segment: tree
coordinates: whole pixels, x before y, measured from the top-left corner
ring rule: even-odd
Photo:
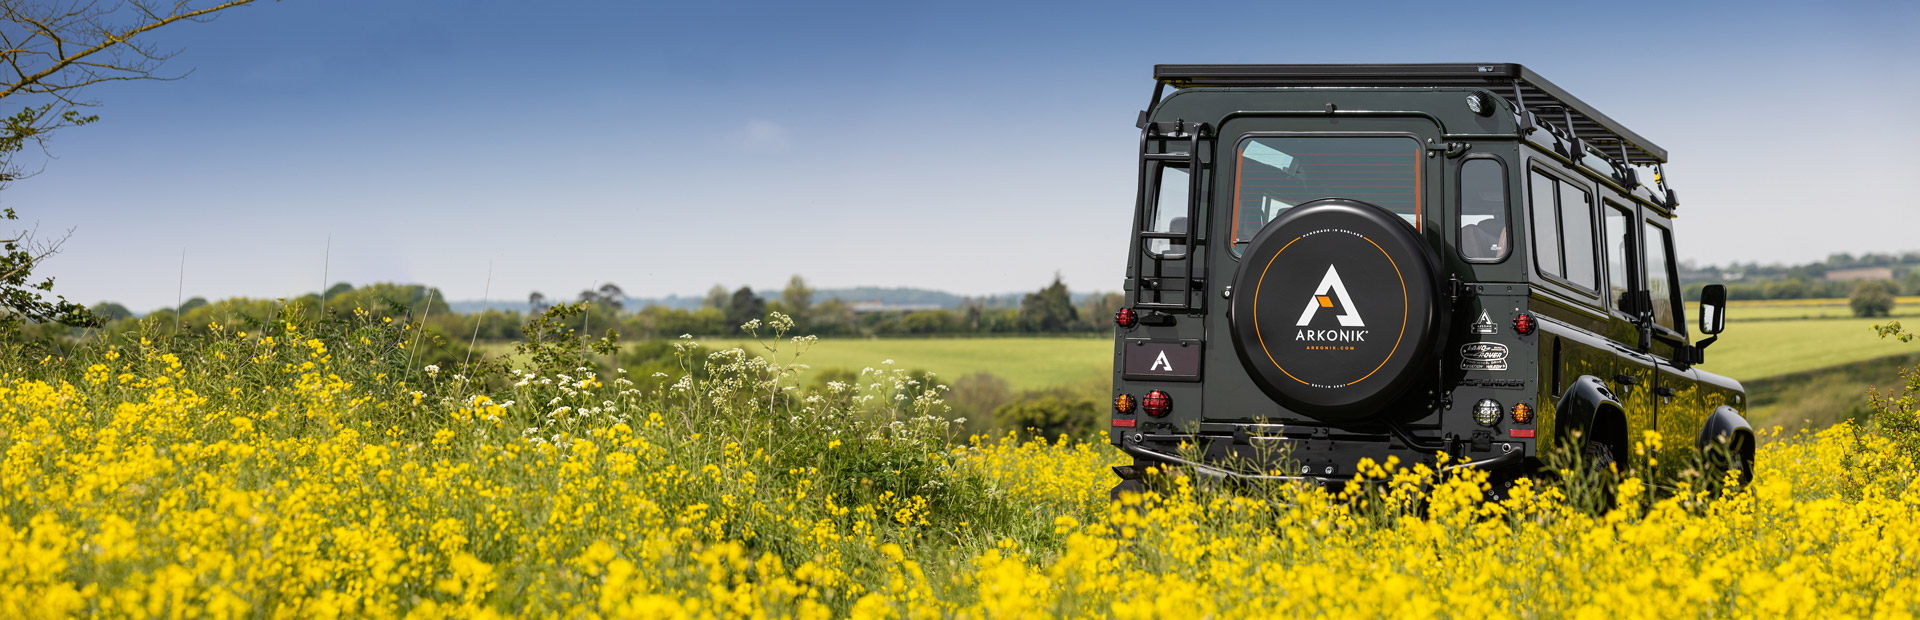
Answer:
[[[751,320],[759,318],[764,314],[765,302],[754,293],[750,287],[743,286],[732,294],[726,310],[726,319],[730,327],[737,327]]]
[[[1790,279],[1768,283],[1765,288],[1765,296],[1769,299],[1798,299],[1806,297],[1806,285],[1798,279]]]
[[[1888,283],[1880,281],[1864,281],[1855,285],[1850,300],[1850,306],[1855,316],[1862,317],[1889,316],[1895,304],[1895,298]]]
[[[23,106],[0,124],[0,190],[23,176],[13,158],[30,144],[43,148],[56,130],[93,123],[99,117],[80,113],[95,103],[78,97],[85,87],[103,82],[169,78],[155,73],[173,53],[150,45],[141,35],[172,23],[209,20],[219,11],[254,2],[250,0],[216,2],[129,0],[125,2],[0,0],[0,103]],[[53,278],[32,282],[32,271],[39,263],[56,254],[72,231],[57,239],[38,239],[35,230],[24,230],[5,241],[0,271],[0,335],[12,336],[26,322],[55,322],[73,326],[94,326],[103,322],[85,307],[58,296],[51,302],[42,296],[52,291]],[[15,222],[19,217],[9,208],[2,219]]]
[[[622,308],[625,294],[617,284],[607,283],[595,289],[583,290],[578,297],[578,301],[602,305],[617,310]]]
[[[728,308],[731,297],[729,293],[723,285],[715,284],[707,293],[703,302],[704,307],[720,310],[724,310]]]
[[[209,301],[203,297],[196,296],[188,299],[181,304],[178,310],[182,315],[195,309],[209,305]]]
[[[1071,301],[1070,295],[1060,276],[1056,273],[1056,277],[1052,284],[1026,296],[1023,300],[1021,310],[1021,319],[1029,329],[1042,332],[1056,332],[1067,331],[1078,315]]]
[[[1090,296],[1086,301],[1085,308],[1087,312],[1085,319],[1090,328],[1095,331],[1110,329],[1113,324],[1113,317],[1120,308],[1124,307],[1126,299],[1124,295],[1119,293],[1106,293],[1108,294]]]
[[[10,337],[19,333],[20,328],[27,322],[50,322],[79,327],[102,325],[103,321],[83,306],[56,295],[53,301],[44,300],[43,293],[51,293],[54,282],[52,276],[33,283],[31,271],[40,262],[57,253],[65,237],[52,242],[36,241],[34,231],[24,231],[0,245],[0,304],[6,312],[0,312],[0,337]],[[11,208],[0,210],[0,220],[13,221],[19,218]]]
[[[812,299],[815,291],[806,282],[802,276],[795,274],[790,279],[781,296],[781,300],[785,310],[796,322],[800,330],[807,330],[811,324]]]
[[[531,313],[540,313],[552,307],[544,294],[538,291],[532,291],[528,298],[528,303]]]
[[[131,318],[135,315],[123,305],[115,302],[102,302],[93,306],[90,311],[104,322],[110,322]]]
[[[26,103],[20,112],[7,118],[0,137],[0,184],[19,178],[11,158],[30,142],[41,145],[57,130],[94,122],[98,116],[80,114],[80,110],[96,103],[78,98],[81,90],[98,82],[178,79],[157,74],[162,64],[178,52],[163,50],[146,41],[144,34],[173,23],[210,21],[218,12],[254,2],[250,0],[199,2],[192,0],[128,0],[123,2],[0,0],[0,56],[6,67],[0,74],[0,100]]]
[[[350,283],[344,282],[339,282],[326,289],[323,294],[323,298],[330,299],[338,295],[350,293],[355,289]]]

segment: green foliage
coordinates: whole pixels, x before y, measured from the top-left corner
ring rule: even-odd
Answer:
[[[1880,281],[1863,281],[1856,284],[1849,299],[1849,305],[1856,317],[1884,317],[1890,314],[1895,304],[1894,292],[1889,283]]]
[[[134,313],[123,305],[113,302],[101,302],[90,308],[91,312],[103,321],[108,323],[133,318]]]
[[[33,273],[39,262],[57,250],[58,242],[45,246],[36,246],[31,232],[22,231],[0,245],[0,339],[14,340],[18,337],[22,326],[29,322],[54,323],[76,327],[96,327],[105,322],[83,305],[71,302],[56,294],[52,300],[44,298],[53,290],[54,280],[51,276],[35,282]],[[19,148],[18,136],[0,136],[0,152],[6,152],[9,143],[15,151]],[[20,218],[10,207],[0,211],[0,220],[16,221]],[[8,131],[14,131],[13,120],[9,120]]]
[[[1067,288],[1057,274],[1052,284],[1024,297],[1021,308],[1021,319],[1030,329],[1043,332],[1053,332],[1066,331],[1076,320],[1078,313],[1072,304]]]
[[[1008,381],[993,373],[982,371],[963,375],[951,383],[946,398],[952,413],[968,430],[977,434],[988,434],[998,428],[998,420],[994,415],[997,409],[1013,400],[1013,395]]]
[[[617,330],[609,329],[601,339],[594,340],[578,333],[567,320],[587,313],[588,302],[558,304],[531,318],[523,329],[524,340],[516,345],[516,351],[530,362],[534,372],[552,375],[572,372],[577,368],[593,364],[588,358],[589,352],[610,356],[617,352],[619,336]]]
[[[1920,366],[1902,369],[1900,391],[1882,393],[1876,388],[1870,392],[1869,404],[1872,411],[1870,421],[1877,431],[1898,446],[1898,453],[1905,456],[1909,467],[1920,466]],[[1891,338],[1903,343],[1911,343],[1917,336],[1895,320],[1885,324],[1875,326],[1876,333],[1883,339]]]
[[[814,289],[810,287],[802,276],[796,274],[791,277],[781,296],[781,301],[787,314],[793,317],[797,329],[805,334],[812,324],[812,316]]]
[[[993,413],[995,423],[1004,428],[1016,429],[1036,437],[1083,437],[1092,433],[1097,427],[1100,408],[1098,403],[1088,399],[1063,396],[1055,394],[1047,394],[1031,399],[1025,399],[999,407]]]
[[[703,303],[703,307],[705,308],[723,311],[727,309],[731,296],[724,286],[716,284],[706,293]]]
[[[742,325],[761,316],[765,311],[765,301],[758,297],[750,287],[742,286],[730,296],[726,310],[726,320],[728,325],[735,327]]]
[[[1807,285],[1799,280],[1785,280],[1767,284],[1765,288],[1766,299],[1798,299],[1807,297]]]
[[[623,308],[625,293],[617,284],[605,283],[594,289],[583,290],[578,297],[578,301],[608,308],[616,312]]]

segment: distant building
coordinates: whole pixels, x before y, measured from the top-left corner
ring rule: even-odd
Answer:
[[[1885,280],[1893,280],[1892,267],[1870,267],[1866,268],[1840,269],[1826,271],[1825,279],[1831,281]]]

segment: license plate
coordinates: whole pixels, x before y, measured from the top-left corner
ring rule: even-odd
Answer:
[[[1124,358],[1124,378],[1131,379],[1175,381],[1200,381],[1203,344],[1197,341],[1162,341],[1130,340],[1125,347]]]

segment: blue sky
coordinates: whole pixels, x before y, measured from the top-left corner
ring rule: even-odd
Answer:
[[[1840,252],[1920,250],[1912,179],[1920,176],[1920,124],[1901,115],[1920,110],[1920,10],[1912,3],[1585,3],[1560,7],[1490,3],[844,3],[826,4],[285,0],[158,32],[161,45],[182,50],[167,68],[192,74],[178,81],[111,84],[88,91],[103,121],[56,136],[40,175],[13,184],[0,199],[46,232],[75,229],[63,252],[45,270],[69,298],[88,303],[111,299],[143,311],[173,304],[183,249],[185,295],[279,297],[315,290],[323,280],[429,282],[456,299],[523,299],[532,289],[566,297],[597,282],[616,282],[634,296],[699,295],[711,285],[777,287],[798,272],[818,286],[923,286],[973,295],[1035,289],[1059,272],[1076,291],[1119,287],[1133,190],[1134,112],[1148,100],[1153,63],[1522,62],[1672,152],[1669,174],[1683,198],[1679,254],[1703,262],[1801,262]]]

